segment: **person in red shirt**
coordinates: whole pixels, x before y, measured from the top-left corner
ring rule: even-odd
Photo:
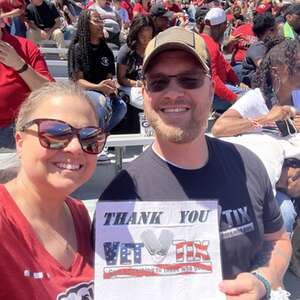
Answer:
[[[136,17],[142,15],[146,16],[150,15],[150,12],[151,4],[150,0],[138,0],[135,5],[133,9],[133,17]]]
[[[49,72],[45,61],[37,46],[30,41],[20,37],[12,36],[3,28],[5,25],[2,19],[0,19],[0,25],[3,29],[0,29],[0,107],[0,153],[5,152],[15,152],[14,131],[14,120],[17,112],[22,102],[23,102],[30,92],[39,88],[45,83],[51,81],[53,79]]]
[[[120,2],[120,6],[126,10],[128,14],[129,20],[132,21],[133,17],[133,6],[131,4],[130,0],[123,0]]]
[[[98,127],[99,121],[95,108],[85,94],[74,84],[65,84],[51,83],[33,92],[21,106],[16,123],[16,137],[17,152],[20,159],[20,168],[17,177],[4,185],[0,185],[0,236],[4,237],[0,243],[0,275],[1,279],[0,292],[0,299],[18,300],[33,299],[49,300],[60,299],[93,299],[93,284],[94,272],[92,263],[93,259],[93,254],[91,242],[91,227],[89,215],[83,203],[68,196],[91,177],[96,167],[97,155],[103,148],[107,135],[103,129]]]
[[[210,56],[212,78],[215,82],[215,95],[213,105],[213,109],[219,112],[222,112],[229,108],[234,101],[236,101],[240,94],[244,94],[245,90],[238,87],[239,83],[237,76],[229,63],[223,55],[220,49],[220,45],[223,39],[223,36],[226,29],[227,22],[224,10],[220,8],[211,8],[205,17],[205,26],[201,35],[205,42]]]

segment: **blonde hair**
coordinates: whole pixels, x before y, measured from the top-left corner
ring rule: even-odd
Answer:
[[[73,96],[78,97],[86,101],[90,106],[98,123],[99,119],[94,105],[88,97],[78,85],[70,81],[62,83],[63,82],[50,82],[46,84],[42,87],[30,93],[30,94],[20,107],[16,120],[16,131],[20,131],[29,120],[31,116],[42,102],[54,96]]]

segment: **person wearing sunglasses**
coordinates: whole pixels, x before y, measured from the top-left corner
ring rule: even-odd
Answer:
[[[0,288],[0,298],[13,300],[36,299],[93,299],[93,255],[90,239],[90,219],[84,204],[68,195],[88,180],[92,175],[96,166],[97,154],[101,152],[105,144],[107,133],[98,126],[99,122],[97,114],[93,105],[83,92],[76,85],[52,83],[30,94],[27,100],[21,106],[16,122],[16,146],[21,165],[17,177],[4,185],[0,185],[0,234],[2,238],[0,245],[0,274],[2,281]]]
[[[288,168],[282,168],[284,159],[291,158],[300,158],[300,137],[297,133],[300,129],[300,118],[297,112],[299,108],[294,106],[293,93],[294,90],[300,89],[300,75],[298,67],[300,64],[300,43],[296,40],[285,39],[282,37],[275,37],[266,44],[268,50],[266,55],[263,59],[254,78],[253,84],[256,88],[251,90],[242,97],[227,111],[217,120],[212,129],[212,132],[215,137],[226,137],[237,136],[239,137],[229,139],[234,142],[242,142],[258,155],[264,163],[268,171],[279,204],[284,218],[286,229],[291,233],[295,222],[296,214],[291,198],[296,196],[290,190],[287,177]],[[293,180],[290,185],[293,186],[297,183]],[[256,140],[254,143],[248,142],[252,139]],[[281,176],[286,179],[284,185]],[[300,186],[300,179],[297,185]],[[269,152],[264,150],[269,148]]]
[[[172,27],[160,33],[149,42],[145,52],[143,68],[144,78],[142,89],[146,117],[155,131],[154,143],[139,157],[117,175],[100,197],[100,201],[105,200],[168,201],[185,201],[188,211],[189,200],[218,200],[220,211],[221,260],[224,281],[220,283],[218,288],[230,299],[269,299],[270,294],[286,293],[278,288],[282,286],[282,279],[289,262],[291,251],[291,245],[287,234],[283,226],[283,221],[277,204],[274,198],[268,176],[262,164],[252,152],[241,146],[228,143],[205,135],[209,115],[214,94],[214,83],[211,77],[205,41],[197,34],[178,27]],[[242,217],[241,212],[247,212]],[[96,236],[102,233],[96,232]]]

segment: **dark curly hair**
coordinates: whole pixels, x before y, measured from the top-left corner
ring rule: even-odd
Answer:
[[[272,70],[273,67],[283,65],[287,65],[288,67],[289,74],[294,74],[294,66],[297,59],[297,54],[300,48],[299,49],[300,44],[298,40],[286,39],[282,36],[278,36],[273,39],[269,40],[266,44],[267,52],[255,74],[251,86],[254,88],[260,88],[263,94],[266,101],[266,104],[269,109],[277,103],[276,96],[273,89]]]
[[[89,59],[91,51],[90,38],[90,32],[89,23],[91,11],[85,10],[79,17],[77,26],[77,30],[70,44],[68,52],[68,75],[70,79],[73,79],[74,73],[79,71],[75,69],[76,62],[79,58],[82,62],[84,72],[89,72],[90,68]],[[78,47],[80,49],[79,53],[74,49]]]
[[[155,29],[154,24],[152,18],[149,16],[138,16],[134,18],[130,27],[129,32],[127,38],[127,43],[128,47],[132,50],[136,50],[138,39],[138,35],[140,31],[143,27],[151,27],[154,35]]]

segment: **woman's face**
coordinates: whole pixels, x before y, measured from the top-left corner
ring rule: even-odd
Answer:
[[[146,48],[146,47],[149,42],[153,37],[153,31],[152,27],[148,26],[146,27],[141,28],[138,34],[138,44],[143,47]]]
[[[24,133],[16,132],[16,139],[17,149],[21,163],[21,167],[19,176],[45,192],[54,190],[61,195],[66,195],[74,191],[91,177],[95,169],[96,165],[97,155],[85,153],[82,149],[77,136],[74,136],[68,145],[64,148],[60,150],[47,149],[41,146],[37,134],[38,124],[33,124]],[[54,119],[63,121],[76,128],[80,128],[90,126],[98,126],[98,122],[91,106],[83,99],[76,96],[49,96],[49,98],[42,101],[38,107],[30,117],[29,121],[36,119],[43,118]]]
[[[90,18],[89,23],[90,33],[92,38],[98,38],[100,39],[104,37],[103,28],[104,24],[102,19],[99,13],[95,11],[91,11],[90,14]]]

